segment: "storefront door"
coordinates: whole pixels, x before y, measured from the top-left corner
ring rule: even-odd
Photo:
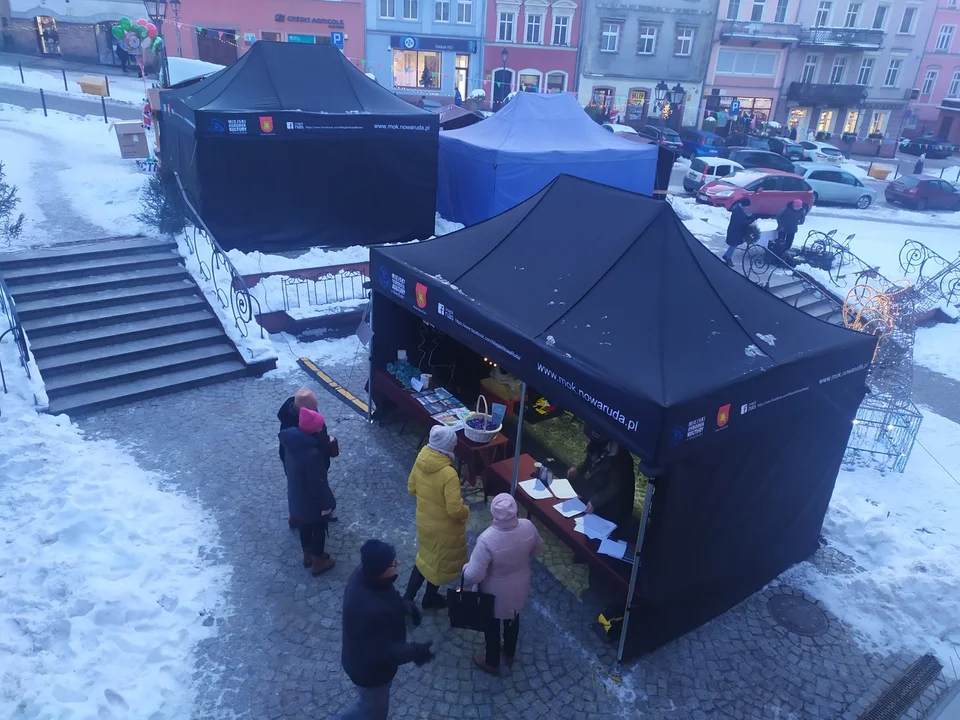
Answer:
[[[60,55],[59,38],[55,18],[43,16],[37,16],[36,21],[37,25],[38,41],[41,53],[45,55]]]
[[[468,83],[470,56],[462,54],[457,54],[455,60],[455,87],[460,91],[461,97],[464,101],[468,96],[469,87]]]
[[[818,132],[828,133],[832,132],[834,120],[836,115],[836,113],[833,109],[821,111],[819,115],[816,130]]]

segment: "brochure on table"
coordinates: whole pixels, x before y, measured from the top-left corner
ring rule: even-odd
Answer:
[[[433,419],[456,430],[461,430],[464,426],[464,421],[471,411],[465,407],[461,401],[444,388],[439,388],[416,393],[413,396],[430,414]]]

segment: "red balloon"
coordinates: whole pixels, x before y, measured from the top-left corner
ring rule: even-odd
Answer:
[[[148,21],[142,18],[136,21],[137,26],[138,25],[145,26],[145,28],[148,24]]]
[[[158,31],[156,26],[152,23],[148,23],[146,26],[148,33],[148,37],[152,39],[156,36]]]

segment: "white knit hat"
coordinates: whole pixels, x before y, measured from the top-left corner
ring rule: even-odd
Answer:
[[[433,450],[452,457],[454,448],[457,441],[456,431],[445,425],[437,425],[431,428],[429,435],[428,447]]]

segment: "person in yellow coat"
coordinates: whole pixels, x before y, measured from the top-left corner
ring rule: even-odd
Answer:
[[[422,604],[423,609],[440,609],[446,606],[445,598],[439,594],[439,587],[460,578],[463,565],[467,562],[466,537],[466,523],[470,513],[462,498],[458,474],[452,465],[457,438],[455,430],[439,424],[431,429],[428,443],[419,453],[408,480],[408,492],[417,498],[416,518],[418,550],[405,595],[408,601],[413,602],[425,580],[427,585]]]

